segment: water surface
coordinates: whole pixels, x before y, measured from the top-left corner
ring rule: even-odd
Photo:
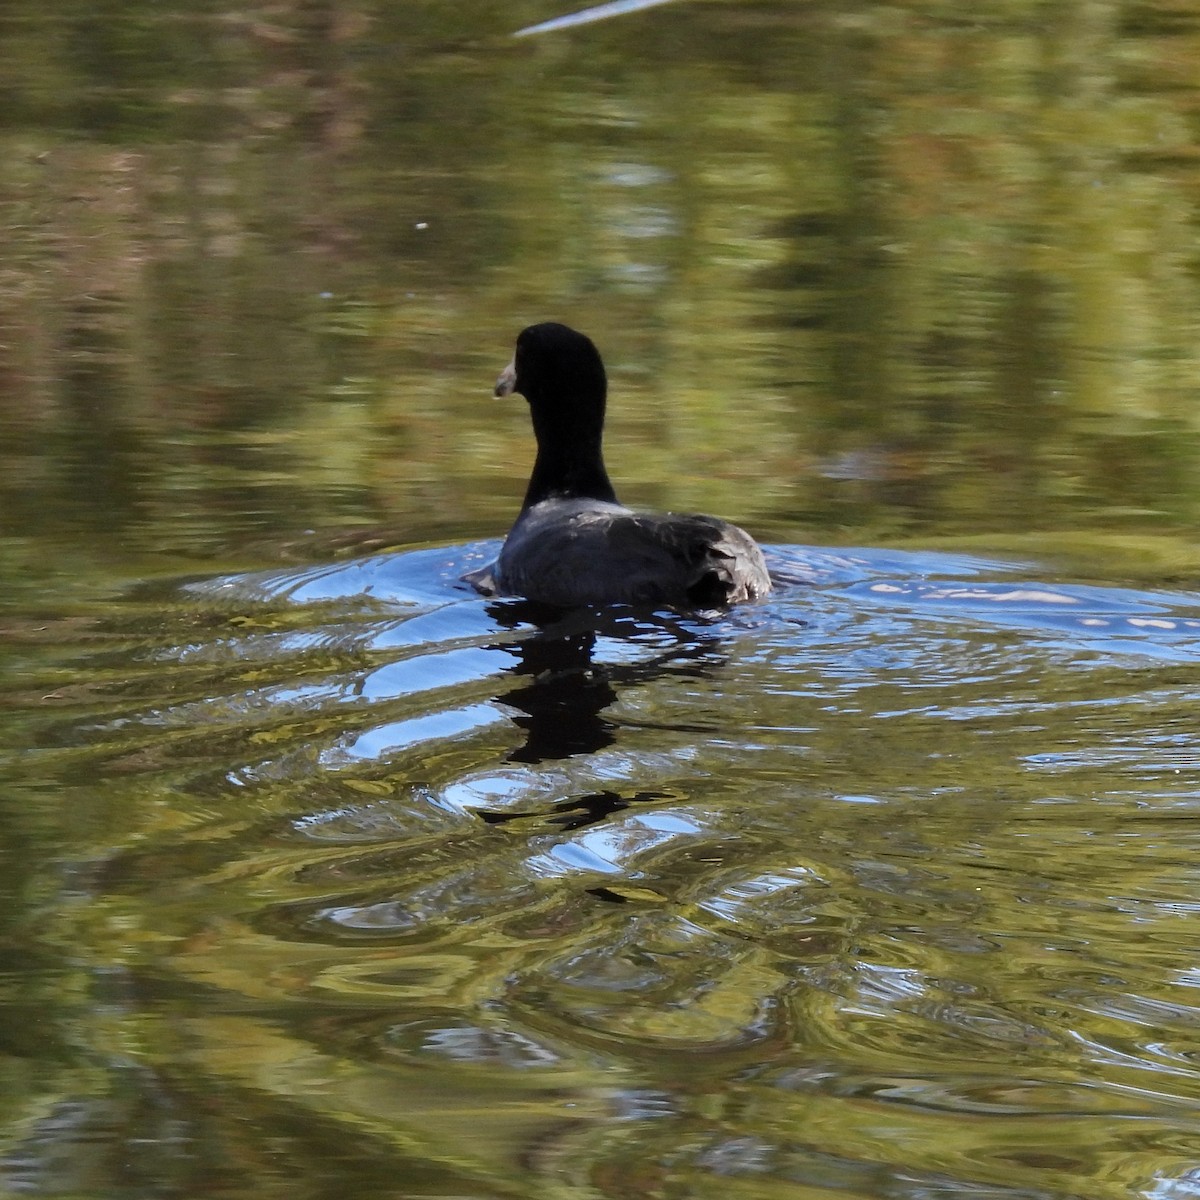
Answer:
[[[109,10],[11,4],[0,17],[0,754],[0,1191],[30,1196],[874,1198],[1173,1200],[1200,1195],[1197,933],[1197,363],[1200,25],[1187,5],[836,6],[683,0],[515,39],[567,10],[542,4],[197,6],[178,0]],[[612,380],[609,462],[623,500],[724,514],[763,536],[779,587],[770,600],[725,614],[546,610],[474,596],[459,577],[493,552],[519,501],[531,454],[524,406],[488,398],[522,323],[569,319],[601,344]]]

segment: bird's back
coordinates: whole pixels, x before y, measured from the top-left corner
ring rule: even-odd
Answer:
[[[609,502],[577,500],[547,500],[526,509],[510,532],[495,567],[494,580],[497,591],[561,606],[616,603],[685,605],[698,608],[719,607],[766,595],[771,585],[765,562],[755,541],[739,527],[713,517],[687,514],[642,514]]]

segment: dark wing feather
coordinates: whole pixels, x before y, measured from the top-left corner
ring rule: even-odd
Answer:
[[[614,603],[653,604],[664,603],[697,607],[718,607],[765,595],[771,586],[760,549],[742,529],[712,517],[680,514],[637,514],[618,505],[587,501],[546,501],[525,512],[510,533],[496,565],[494,581],[499,591],[562,606]]]

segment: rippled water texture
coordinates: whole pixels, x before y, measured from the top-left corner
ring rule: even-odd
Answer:
[[[1195,2],[716,0],[569,0],[123,0],[114,4],[0,3],[0,1200],[1200,1200],[1200,241],[1200,13]],[[552,611],[475,596],[459,578],[488,559],[518,508],[533,454],[527,406],[490,395],[521,326],[554,318],[593,336],[609,370],[607,466],[625,503],[728,517],[768,544],[778,590],[730,613]]]
[[[1200,660],[1200,594],[1049,583],[1019,565],[951,555],[772,548],[780,589],[770,601],[718,617],[615,610],[558,614],[472,596],[457,577],[496,546],[479,543],[133,588],[98,621],[76,613],[18,630],[26,661],[23,707],[31,749],[11,764],[32,805],[51,779],[61,783],[61,876],[39,896],[41,949],[8,978],[36,1023],[39,991],[70,990],[80,1007],[62,1035],[93,1047],[9,1139],[2,1169],[10,1190],[62,1194],[83,1145],[143,1143],[134,1172],[196,1187],[197,1152],[270,1178],[288,1171],[235,1139],[213,1107],[262,1125],[303,1162],[338,1163],[349,1186],[401,1195],[528,1195],[543,1181],[568,1195],[1189,1196],[1200,1184],[1197,1168],[1196,776],[1194,664]]]

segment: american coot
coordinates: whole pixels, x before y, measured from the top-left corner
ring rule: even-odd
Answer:
[[[771,590],[770,579],[759,547],[743,529],[711,516],[637,513],[619,504],[602,460],[607,375],[592,340],[563,324],[545,323],[527,327],[518,337],[513,361],[498,378],[495,395],[522,394],[528,401],[537,442],[536,459],[521,510],[494,564],[463,577],[485,595],[512,595],[564,607],[610,603],[663,604],[694,608],[720,607],[763,596]]]

